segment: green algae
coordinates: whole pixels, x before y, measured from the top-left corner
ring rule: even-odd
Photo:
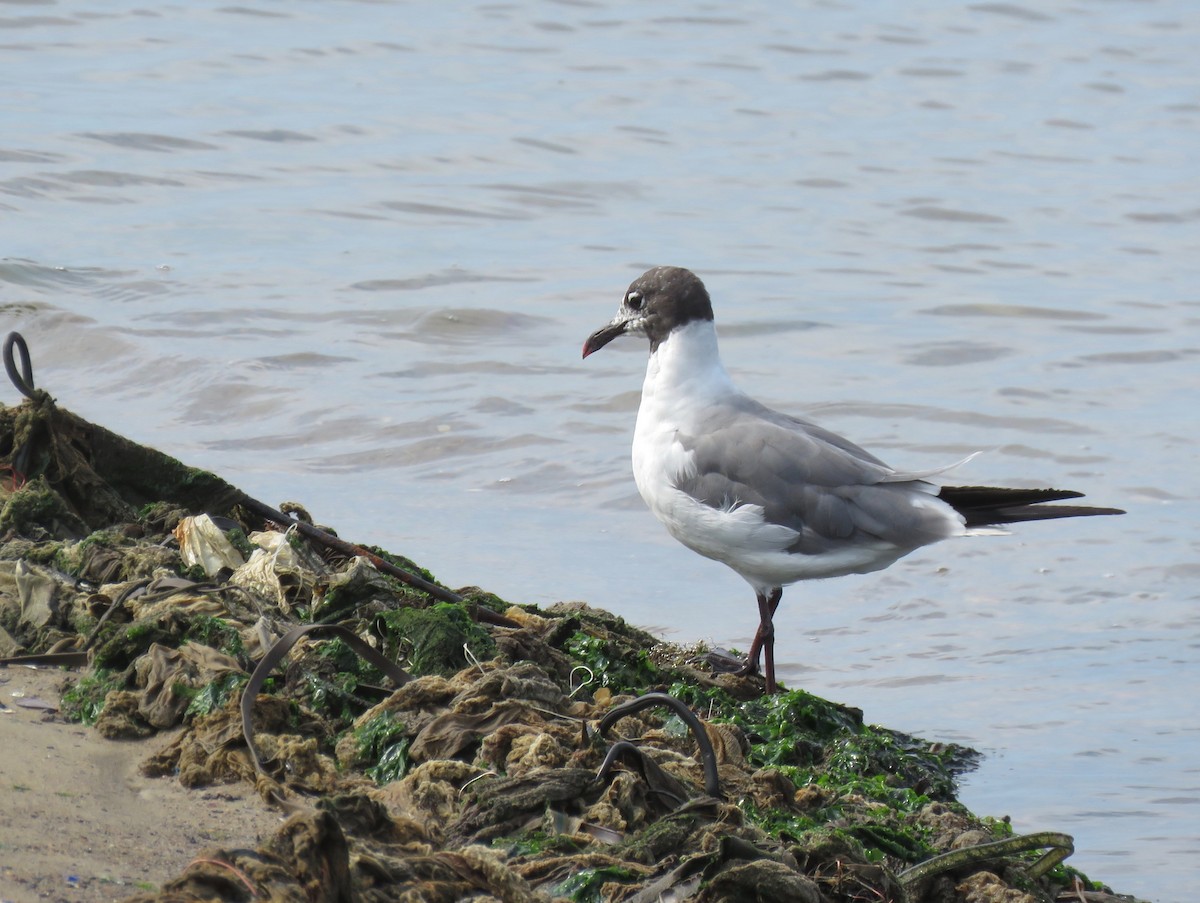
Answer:
[[[91,673],[84,675],[62,694],[60,705],[63,716],[70,721],[75,721],[90,726],[94,724],[104,708],[106,697],[110,691],[123,689],[126,684],[124,675],[105,668],[98,668]]]
[[[224,535],[238,552],[247,560],[258,547],[251,544],[244,530],[239,527],[235,527],[224,531]]]
[[[225,619],[208,615],[201,614],[192,617],[181,638],[185,641],[199,643],[213,648],[235,659],[244,660],[246,656],[245,643],[237,626]]]
[[[206,716],[226,706],[236,693],[240,691],[247,681],[247,675],[229,671],[199,688],[194,688],[178,683],[175,688],[181,696],[190,697],[184,716],[191,718]]]
[[[602,903],[606,899],[602,892],[606,884],[629,884],[641,878],[641,874],[626,867],[609,865],[595,868],[586,868],[572,874],[551,889],[555,896],[565,897],[576,903]]]
[[[382,672],[358,655],[348,644],[336,637],[318,642],[303,658],[302,664],[294,669],[293,688],[309,708],[320,713],[329,720],[331,732],[340,733],[377,700],[381,691],[379,685],[386,680]]]
[[[582,845],[574,836],[548,831],[540,827],[529,829],[518,835],[496,838],[492,843],[493,847],[501,850],[514,857],[533,858],[544,855],[570,855],[581,851]]]
[[[412,742],[404,721],[391,712],[384,712],[375,718],[369,720],[353,732],[353,738],[356,745],[359,761],[376,763],[364,767],[364,772],[380,784],[400,779],[407,773],[409,762],[408,750]]]
[[[124,669],[156,643],[176,647],[186,640],[186,636],[193,619],[179,611],[168,615],[144,618],[127,624],[110,624],[103,626],[94,642],[93,666],[114,669]]]
[[[575,660],[590,670],[597,685],[608,688],[615,693],[639,693],[662,682],[664,676],[662,670],[653,662],[648,649],[631,649],[626,644],[604,635],[596,635],[577,630],[565,644],[564,649]]]
[[[381,613],[377,619],[385,639],[385,648],[399,653],[408,660],[411,671],[417,675],[436,674],[446,676],[456,673],[469,663],[466,657],[467,652],[477,660],[490,659],[496,652],[495,644],[487,630],[472,619],[465,606],[455,603],[440,602],[426,608],[402,608]]]
[[[403,778],[408,771],[410,762],[409,755],[410,740],[402,739],[387,747],[379,757],[376,765],[368,767],[363,771],[378,783],[383,784]]]
[[[351,689],[359,683],[378,682],[383,678],[382,672],[358,655],[348,644],[337,638],[332,638],[320,644],[315,653],[322,659],[327,662],[332,669],[346,681],[346,688]]]
[[[313,621],[324,623],[340,622],[355,617],[369,615],[374,612],[414,605],[425,605],[429,600],[425,594],[407,587],[396,580],[381,573],[363,559],[343,572],[330,578],[321,598],[314,606],[311,613]]]

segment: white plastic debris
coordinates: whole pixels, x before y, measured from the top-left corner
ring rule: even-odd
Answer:
[[[287,593],[287,587],[303,583],[307,579],[310,584],[313,578],[308,577],[295,550],[289,541],[293,528],[286,533],[272,532],[255,532],[250,535],[249,541],[257,546],[248,561],[231,576],[230,582],[247,588],[275,602],[284,613],[290,613],[291,607]]]
[[[237,569],[245,563],[243,557],[206,513],[197,516],[183,518],[175,529],[174,534],[179,544],[183,563],[188,567],[200,565],[209,577],[214,576],[223,568]]]

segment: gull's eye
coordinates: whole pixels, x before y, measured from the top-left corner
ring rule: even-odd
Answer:
[[[627,306],[632,310],[637,311],[641,309],[643,305],[643,296],[641,292],[636,290],[628,293],[626,300]]]

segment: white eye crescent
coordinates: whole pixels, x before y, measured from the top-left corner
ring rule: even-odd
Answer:
[[[636,311],[641,309],[643,304],[643,294],[639,291],[635,290],[629,292],[626,298],[626,305],[632,310]]]

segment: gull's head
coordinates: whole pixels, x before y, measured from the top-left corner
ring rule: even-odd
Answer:
[[[607,324],[588,337],[583,346],[584,359],[619,336],[627,334],[644,336],[649,339],[652,353],[674,329],[694,320],[712,321],[713,316],[710,298],[701,280],[689,270],[677,267],[663,266],[650,269],[632,282],[626,292],[617,315]]]

